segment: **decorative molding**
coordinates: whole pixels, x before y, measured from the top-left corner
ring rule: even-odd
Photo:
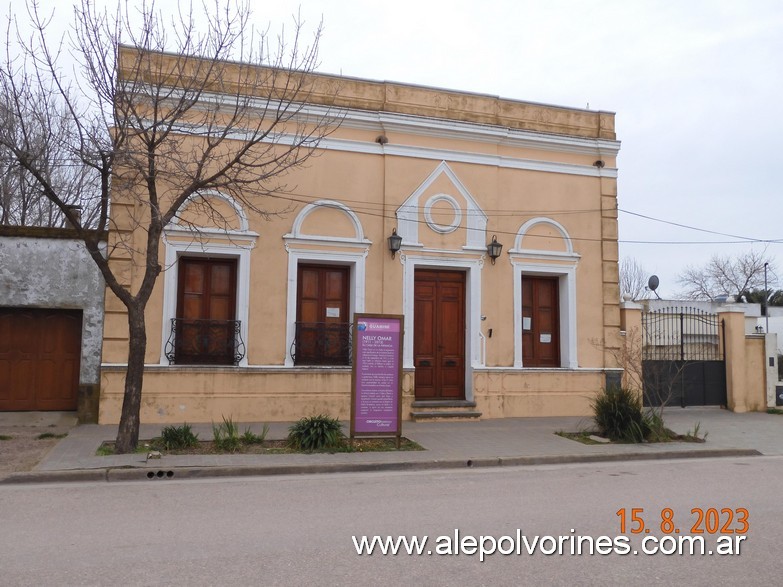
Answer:
[[[529,249],[513,249],[508,252],[509,257],[515,256],[522,257],[526,259],[530,259],[550,261],[572,262],[577,261],[582,258],[578,253],[571,253],[559,251],[548,251]]]
[[[205,232],[209,231],[213,232],[218,231],[222,233],[248,234],[248,222],[247,217],[241,204],[232,197],[215,190],[207,190],[193,194],[183,203],[178,212],[183,212],[192,204],[196,203],[197,200],[205,200],[209,198],[213,198],[221,200],[229,205],[234,211],[239,221],[240,226],[238,231],[227,231],[209,227],[205,227],[199,231]],[[176,214],[167,227],[167,230],[178,230],[192,231],[187,226],[183,227],[179,227],[180,219]]]
[[[514,368],[523,368],[522,335],[522,280],[525,275],[542,275],[558,277],[559,301],[561,368],[578,369],[577,344],[577,309],[576,268],[581,256],[574,252],[573,243],[568,232],[562,224],[550,218],[544,217],[536,217],[525,222],[517,232],[514,249],[507,252],[513,268],[514,320]],[[520,248],[526,234],[534,227],[542,224],[554,227],[564,242],[566,251],[551,251],[539,249]]]
[[[504,168],[593,177],[618,178],[618,172],[616,168],[605,167],[600,169],[592,165],[583,165],[539,160],[516,158],[506,156],[406,145],[386,144],[382,146],[374,143],[328,137],[321,140],[318,145],[319,149],[340,151],[365,154],[390,155],[422,159],[439,160]],[[281,135],[278,141],[293,144],[293,140]]]
[[[347,206],[337,201],[331,200],[318,200],[307,205],[301,210],[294,221],[291,232],[283,237],[286,241],[301,240],[299,241],[309,240],[336,243],[351,243],[365,245],[371,244],[371,242],[365,238],[362,225],[357,215]],[[302,232],[302,225],[309,215],[323,208],[327,208],[339,210],[349,219],[353,226],[355,234],[353,238],[348,238],[320,235],[311,235]]]
[[[342,127],[377,132],[389,132],[487,143],[525,149],[531,149],[597,156],[617,156],[622,143],[617,140],[586,137],[581,136],[516,129],[496,124],[468,122],[436,117],[345,107],[334,107],[312,104],[288,103],[260,98],[250,98],[249,107],[261,116],[264,112],[273,111],[286,106],[293,120],[312,123],[318,121],[333,119]],[[226,103],[225,96],[214,93],[204,93],[201,97],[201,102],[212,105]],[[172,89],[172,96],[180,90]],[[547,107],[553,105],[535,104]]]
[[[441,160],[504,168],[593,177],[618,178],[618,169],[610,167],[599,168],[589,164],[576,164],[533,159],[528,159],[481,153],[398,144],[381,144],[332,137],[328,136],[305,146],[320,149],[365,154],[385,155],[434,160]],[[619,150],[619,141],[616,147],[610,146],[613,141],[589,139],[552,135],[559,140],[547,144],[550,148],[543,148],[547,143],[538,143],[533,139],[531,144],[515,145],[505,140],[496,144],[500,145],[559,152],[586,154],[597,157],[614,156]],[[302,137],[298,135],[279,133],[270,135],[265,142],[286,145],[293,145],[302,142]],[[184,124],[178,126],[176,130],[184,134],[205,134],[210,128]],[[602,142],[590,148],[573,150],[565,147],[571,141]],[[251,132],[238,130],[226,131],[226,138],[240,140],[247,139]],[[433,130],[430,135],[440,138],[451,138],[444,134],[439,134],[437,130]],[[438,129],[436,122],[440,119],[424,119],[433,123],[433,129]],[[530,133],[534,137],[544,137],[549,136]],[[377,131],[383,131],[383,126],[378,126]],[[469,134],[463,140],[471,140]]]
[[[424,215],[428,226],[434,231],[443,234],[448,234],[458,229],[462,220],[462,213],[461,208],[458,203],[453,197],[446,194],[438,194],[429,198],[425,204],[424,211]],[[452,222],[448,225],[437,224],[432,217],[432,207],[440,202],[446,202],[451,206],[454,216]]]
[[[298,282],[298,266],[300,262],[328,263],[350,267],[350,317],[365,310],[365,263],[372,242],[365,238],[362,225],[358,217],[348,206],[333,200],[319,200],[304,207],[294,221],[291,232],[283,236],[285,248],[288,253],[288,281],[286,316],[286,333],[284,366],[288,368],[295,367],[290,352],[295,336]],[[354,236],[348,238],[320,235],[302,234],[302,224],[310,214],[323,207],[340,210],[350,219],[354,228]],[[355,252],[345,249],[361,249]],[[316,245],[320,248],[310,248]]]
[[[466,306],[466,339],[465,398],[469,401],[473,401],[473,381],[472,374],[473,368],[484,367],[480,334],[481,324],[481,272],[483,265],[483,259],[442,258],[406,254],[403,264],[403,310],[406,326],[404,335],[403,354],[403,369],[414,369],[413,342],[415,271],[417,267],[428,267],[466,271],[466,290],[465,294]]]
[[[192,230],[171,224],[164,230],[165,260],[161,341],[160,364],[168,365],[169,361],[165,354],[166,343],[171,334],[171,320],[177,317],[178,260],[182,256],[212,256],[237,259],[236,319],[240,321],[240,334],[249,348],[248,327],[250,298],[250,256],[258,237],[257,233],[232,231],[228,234],[224,231],[209,231],[205,233],[198,229]],[[248,349],[238,366],[243,367],[248,365]],[[246,218],[240,205],[235,201],[238,216]],[[188,241],[182,241],[172,237],[185,237],[188,233],[194,236]],[[231,202],[231,198],[223,195],[222,199]],[[215,242],[212,237],[216,237],[225,242]],[[204,235],[211,238],[205,240]],[[247,226],[246,222],[242,226]]]
[[[295,329],[297,302],[298,280],[298,266],[300,262],[314,262],[350,266],[350,288],[349,313],[351,317],[356,313],[361,313],[365,311],[365,267],[367,250],[358,253],[354,253],[345,251],[302,249],[289,246],[287,290],[286,331],[284,365],[290,368],[294,367],[294,363],[290,353],[295,337]]]
[[[563,225],[553,219],[545,217],[536,217],[525,222],[519,229],[515,238],[514,248],[508,253],[515,254],[535,253],[539,255],[544,254],[554,256],[574,256],[573,243],[567,231]],[[548,225],[553,227],[558,231],[566,246],[566,252],[552,252],[539,249],[522,249],[521,245],[524,238],[530,229],[540,224]]]
[[[422,247],[419,240],[420,212],[419,200],[426,191],[441,175],[445,175],[465,201],[466,237],[464,248],[474,250],[485,248],[487,217],[477,202],[455,174],[446,161],[441,161],[425,180],[405,201],[397,210],[397,232],[403,239],[402,246]],[[460,209],[459,203],[453,197],[449,197],[451,203]],[[445,193],[431,198],[444,197]]]
[[[563,368],[574,369],[578,367],[577,347],[576,282],[576,260],[570,265],[556,265],[536,263],[528,263],[524,259],[512,258],[513,271],[514,319],[514,368],[523,368],[522,337],[522,280],[525,275],[542,275],[558,277],[559,300],[560,346],[560,363]]]

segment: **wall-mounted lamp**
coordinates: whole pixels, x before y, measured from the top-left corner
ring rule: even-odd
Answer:
[[[388,246],[393,258],[394,259],[397,252],[400,250],[403,238],[397,234],[396,228],[392,231],[392,235],[388,237]]]
[[[496,260],[501,254],[503,245],[497,241],[497,237],[493,234],[492,240],[487,246],[487,252],[490,258],[493,265],[494,265]]]

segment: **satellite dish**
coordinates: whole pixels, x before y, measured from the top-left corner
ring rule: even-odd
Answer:
[[[658,299],[661,299],[655,290],[658,288],[660,282],[657,275],[652,275],[648,281],[648,286],[649,290],[655,294]]]

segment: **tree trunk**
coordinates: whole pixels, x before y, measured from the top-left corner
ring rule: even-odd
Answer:
[[[144,308],[141,302],[137,300],[133,304],[128,306],[129,338],[129,351],[121,416],[115,447],[116,453],[123,454],[135,451],[138,444],[140,420],[140,409],[146,347],[146,328],[144,316]]]

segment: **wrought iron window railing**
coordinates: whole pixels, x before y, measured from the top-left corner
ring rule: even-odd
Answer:
[[[295,338],[290,351],[295,365],[351,365],[351,343],[352,323],[299,322],[295,322]]]
[[[194,320],[172,319],[170,336],[166,344],[165,354],[171,364],[210,365],[236,365],[245,357],[245,345],[241,337],[241,322],[234,320]]]

